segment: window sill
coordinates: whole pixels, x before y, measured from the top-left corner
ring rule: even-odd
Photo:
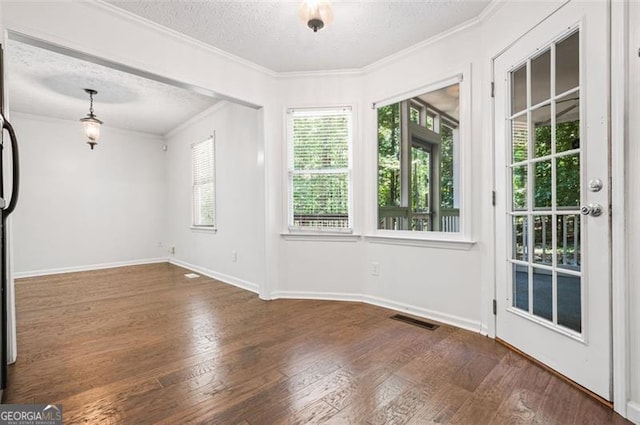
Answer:
[[[217,233],[217,228],[213,227],[189,226],[192,232],[203,233],[213,233],[213,234]]]
[[[316,232],[292,232],[290,233],[282,233],[281,236],[284,240],[291,241],[320,241],[343,242],[355,242],[361,239],[360,235],[349,233],[338,233]]]
[[[476,241],[460,239],[445,238],[424,238],[401,235],[366,235],[365,239],[372,243],[422,247],[446,249],[466,251],[470,250],[476,243]]]

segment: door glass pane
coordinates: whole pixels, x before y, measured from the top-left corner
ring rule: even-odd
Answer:
[[[513,250],[512,255],[515,260],[528,261],[528,217],[524,216],[513,216],[513,232],[512,236]]]
[[[527,105],[526,98],[526,63],[519,68],[511,73],[511,114],[513,115],[526,109]]]
[[[535,172],[534,181],[534,193],[535,203],[534,205],[535,209],[550,209],[552,200],[551,189],[551,161],[547,160],[534,163]]]
[[[580,116],[579,93],[576,91],[560,98],[556,102],[556,152],[563,152],[569,150],[580,148]]]
[[[556,93],[560,94],[579,86],[579,33],[576,32],[556,45]]]
[[[560,156],[556,160],[556,170],[557,179],[556,183],[557,209],[575,209],[579,207],[580,203],[580,161],[579,154]]]
[[[535,157],[547,156],[551,154],[551,108],[549,104],[533,110],[531,114],[534,132],[534,153]]]
[[[541,216],[534,216],[534,250],[533,261],[540,264],[551,265],[552,263],[552,223],[550,215],[543,215]]]
[[[513,210],[526,210],[528,202],[527,191],[527,178],[528,168],[527,164],[522,166],[518,166],[512,167],[513,195]]]
[[[437,133],[439,132],[439,129],[434,127],[435,121],[435,116],[427,112],[426,119],[426,127],[431,130]]]
[[[578,214],[570,214],[568,215],[559,215],[556,219],[557,236],[556,247],[556,255],[557,267],[580,271],[581,266],[580,237],[580,224],[581,216]]]
[[[550,50],[547,51],[531,60],[531,97],[532,95],[531,106],[535,105],[550,98],[550,62]]]
[[[528,135],[527,114],[525,113],[511,120],[512,134],[512,159],[513,163],[521,162],[528,158]]]
[[[409,116],[410,121],[420,125],[420,112],[419,110],[412,107],[410,107],[410,118]]]
[[[581,332],[581,277],[572,275],[561,272],[557,272],[557,318],[558,324],[562,325],[577,332]]]
[[[533,314],[550,321],[552,320],[552,271],[540,269],[533,267]]]
[[[411,151],[412,155],[411,171],[412,207],[412,212],[428,212],[430,208],[430,179],[431,157],[431,152],[420,147],[413,146]]]
[[[412,146],[411,153],[412,157],[411,168],[411,215],[410,230],[425,231],[432,229],[431,216],[431,192],[430,188],[431,182],[431,151],[422,147]]]
[[[513,282],[512,293],[512,305],[515,307],[528,312],[529,308],[528,273],[528,267],[524,265],[512,264],[513,277],[512,282]]]

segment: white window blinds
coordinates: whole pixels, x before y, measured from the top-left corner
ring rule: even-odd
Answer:
[[[287,111],[287,133],[289,169],[289,228],[342,229],[351,229],[351,163],[352,113],[350,108],[337,108],[335,109],[291,109]]]
[[[214,146],[214,140],[213,136],[203,141],[193,144],[191,149],[192,157],[192,176],[193,226],[211,227],[215,227],[215,169]]]

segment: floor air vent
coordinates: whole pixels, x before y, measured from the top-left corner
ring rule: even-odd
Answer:
[[[440,326],[435,324],[421,320],[402,315],[398,314],[389,317],[392,319],[407,323],[424,328],[430,330],[436,330]]]
[[[184,276],[190,279],[192,279],[200,277],[198,274],[192,273],[186,273],[188,274],[184,274]]]

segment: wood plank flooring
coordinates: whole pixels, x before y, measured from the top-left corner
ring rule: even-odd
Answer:
[[[444,325],[432,331],[389,319],[393,311],[358,303],[303,300],[262,301],[254,294],[205,277],[190,279],[183,276],[189,271],[166,263],[23,279],[17,281],[18,361],[10,367],[6,403],[63,403],[64,424],[204,424],[239,425],[314,424],[481,424],[533,424],[537,425],[628,424],[624,419],[533,363],[486,337]]]

